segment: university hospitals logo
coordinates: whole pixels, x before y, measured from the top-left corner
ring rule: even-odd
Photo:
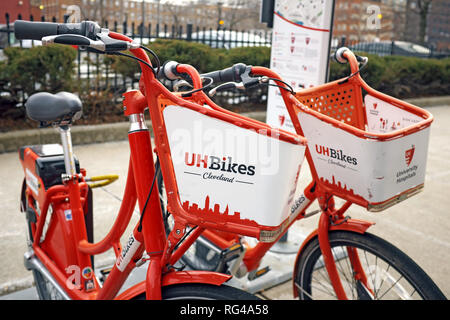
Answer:
[[[407,165],[408,166],[409,166],[412,160],[414,155],[415,147],[416,146],[412,145],[411,149],[406,150],[405,153],[405,161]]]

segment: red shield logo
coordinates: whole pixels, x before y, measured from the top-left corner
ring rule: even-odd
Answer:
[[[409,166],[412,160],[414,155],[415,147],[416,146],[412,145],[411,149],[406,150],[405,153],[405,159],[407,166]]]
[[[281,127],[284,123],[285,121],[285,116],[283,115],[279,115],[279,119]]]
[[[305,40],[306,44],[308,45],[310,42],[311,38],[310,37],[306,37]]]

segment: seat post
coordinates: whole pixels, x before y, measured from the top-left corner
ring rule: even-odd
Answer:
[[[75,175],[76,173],[75,160],[74,160],[72,144],[71,134],[69,125],[64,125],[59,127],[59,130],[63,149],[64,155],[64,160],[66,172],[66,174],[70,176],[71,177]]]

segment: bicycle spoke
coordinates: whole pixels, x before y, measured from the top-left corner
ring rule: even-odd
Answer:
[[[337,296],[335,294],[333,287],[332,287],[330,282],[325,282],[327,283],[322,282],[314,281],[319,284],[323,289],[320,288],[311,284],[311,292],[313,292],[313,289],[321,292],[333,297],[337,298]],[[327,284],[329,285],[326,285]]]
[[[381,283],[378,290],[375,293],[376,298],[378,295],[378,294],[383,286],[385,280],[384,276],[381,281]],[[389,270],[391,266],[392,265],[388,264],[387,269],[384,271],[388,274],[389,274]]]
[[[401,277],[393,283],[385,292],[380,298],[380,299],[384,297],[387,293],[388,292],[403,278],[403,276],[399,276]]]
[[[314,287],[311,282],[311,286],[311,293],[313,288],[315,288],[320,291],[326,293],[331,296],[335,296],[334,290],[333,289],[327,272],[326,269],[323,264],[320,268],[315,268],[315,274],[319,274],[322,279],[322,281],[319,279],[314,278],[313,277],[312,282],[316,282],[318,284],[322,287],[324,288],[321,291],[318,287]],[[326,285],[326,284],[331,284],[327,286]]]
[[[364,273],[366,269],[368,270],[370,266],[367,256],[367,251],[363,250],[365,251],[363,251],[366,263],[366,267],[368,268],[363,268],[363,271]],[[375,294],[376,287],[375,280],[372,274],[370,273],[369,272],[369,276],[372,283],[372,287]],[[375,263],[375,268],[377,267],[377,263]],[[366,275],[367,277],[367,274]]]
[[[354,294],[352,286],[353,280],[349,280],[348,276],[347,278],[347,273],[342,266],[341,261],[343,259],[338,259],[338,255],[334,253],[334,248],[332,248],[332,252],[334,257],[335,257],[335,261],[337,261],[337,262],[336,266],[339,272],[345,279],[345,281],[348,285],[350,289],[352,296],[352,298]],[[342,250],[343,250],[342,247],[338,247]],[[350,277],[353,278],[353,276]],[[347,260],[346,258],[345,260]],[[342,280],[341,281],[342,283]]]
[[[314,300],[311,294],[310,294],[300,286],[296,281],[294,284],[299,290],[301,290],[302,293],[308,296],[308,298],[311,298],[309,299]]]

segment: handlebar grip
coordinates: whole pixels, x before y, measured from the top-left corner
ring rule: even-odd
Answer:
[[[66,23],[36,22],[32,22],[20,20],[16,20],[14,24],[15,37],[20,40],[24,39],[39,40],[46,36],[59,35],[65,34],[80,35],[84,36],[92,40],[96,40],[97,34],[101,32],[101,28],[97,23],[90,21],[84,21],[80,23]]]
[[[222,70],[210,72],[211,73],[202,74],[202,77],[208,77],[213,79],[213,82],[240,82],[242,81],[241,76],[245,71],[247,66],[242,63],[238,63],[230,67]]]
[[[58,33],[58,24],[49,22],[32,22],[17,20],[14,24],[14,33],[16,38],[20,40],[24,39],[39,40],[46,36],[57,35]]]
[[[342,47],[338,49],[337,49],[334,56],[336,61],[342,64],[346,64],[348,61],[344,54],[347,51],[352,51],[348,48],[346,47]],[[361,56],[354,54],[358,62],[362,63],[367,61],[367,57]]]
[[[350,50],[346,47],[341,47],[337,49],[335,53],[335,59],[338,63],[345,64],[348,62],[347,59],[348,58],[345,58],[343,54],[344,54],[345,51]]]

